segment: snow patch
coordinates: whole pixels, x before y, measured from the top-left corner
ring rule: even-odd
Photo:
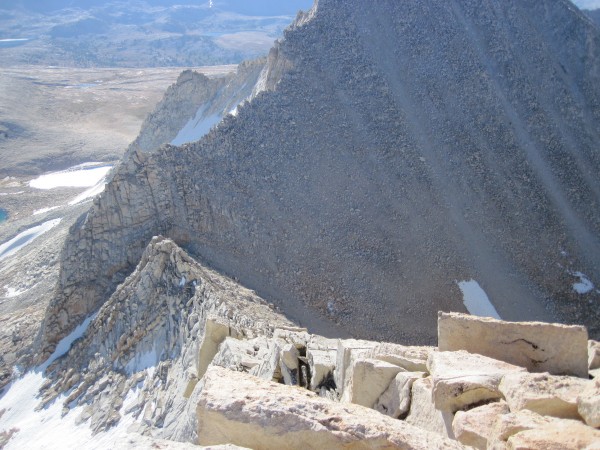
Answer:
[[[213,126],[220,122],[221,118],[220,114],[216,114],[205,117],[203,116],[207,105],[202,105],[197,111],[194,118],[190,119],[185,126],[181,129],[177,135],[171,142],[172,145],[181,145],[185,143],[193,142],[197,141],[209,132]]]
[[[56,209],[60,208],[60,206],[55,206],[53,207],[44,208],[37,210],[36,209],[33,213],[33,215],[38,215],[46,213]]]
[[[45,363],[39,368],[44,371],[51,364],[69,351],[74,341],[82,337],[92,320],[95,318],[96,314],[95,314],[85,319],[83,323],[78,326],[68,335],[61,340],[57,345],[55,350]]]
[[[63,171],[49,173],[41,176],[29,182],[29,186],[33,188],[46,190],[61,187],[91,187],[97,185],[101,180],[105,178],[108,173],[113,167],[109,165],[97,167],[97,163],[85,163],[70,168]]]
[[[21,295],[27,292],[30,289],[26,289],[20,290],[17,288],[13,288],[8,286],[4,286],[5,292],[4,298],[13,298]]]
[[[595,286],[587,276],[581,272],[577,271],[569,272],[570,275],[574,276],[579,278],[579,282],[573,283],[572,287],[577,293],[581,295],[590,293],[594,288]]]
[[[0,261],[14,254],[40,236],[56,226],[63,220],[59,218],[47,221],[37,226],[31,228],[19,234],[10,240],[0,245]]]
[[[69,202],[70,206],[80,203],[93,198],[103,192],[105,188],[106,184],[105,179],[102,179],[98,184],[85,191],[79,195]]]
[[[498,313],[485,292],[478,283],[477,281],[473,280],[463,281],[457,283],[463,294],[463,301],[469,313],[473,315],[485,317],[492,317],[497,319],[501,319]]]
[[[122,449],[153,448],[152,441],[127,431],[136,421],[132,414],[124,414],[117,426],[107,431],[93,435],[88,422],[76,423],[83,410],[83,406],[75,407],[63,416],[63,404],[67,395],[62,395],[46,407],[36,411],[40,403],[39,390],[46,381],[41,370],[29,372],[11,384],[6,393],[0,400],[0,411],[4,410],[0,423],[0,433],[9,433],[14,430],[4,449],[34,449],[61,450],[69,448],[96,449],[117,448]],[[138,386],[128,392],[123,404],[122,413],[135,402],[142,387]]]
[[[152,348],[148,351],[144,353],[135,354],[134,358],[129,361],[125,368],[126,372],[130,375],[132,374],[150,369],[151,370],[157,365],[159,359],[156,348],[156,344],[153,344]]]

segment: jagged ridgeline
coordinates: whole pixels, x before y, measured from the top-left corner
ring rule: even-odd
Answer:
[[[600,33],[568,0],[421,0],[358,2],[319,0],[310,13],[300,15],[271,53],[262,81],[267,88],[198,142],[177,147],[167,145],[151,152],[130,151],[91,210],[73,227],[63,253],[60,283],[47,315],[41,338],[46,350],[105,302],[120,281],[132,272],[153,235],[168,236],[194,256],[283,307],[291,318],[328,335],[349,333],[363,337],[420,343],[434,342],[438,309],[465,311],[457,281],[475,279],[484,288],[503,320],[547,319],[587,324],[592,336],[600,336],[599,293],[595,289],[581,295],[572,289],[578,272],[600,281]]]

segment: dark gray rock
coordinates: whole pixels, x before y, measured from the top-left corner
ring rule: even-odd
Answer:
[[[460,0],[350,2],[338,0],[319,0],[313,12],[300,16],[270,58],[283,73],[273,91],[261,93],[197,143],[176,148],[167,145],[148,155],[132,151],[88,214],[74,226],[63,253],[60,286],[48,310],[41,342],[46,351],[86,315],[100,306],[137,263],[152,235],[164,234],[218,270],[235,277],[267,299],[282,306],[291,319],[324,334],[345,333],[406,343],[435,341],[437,310],[464,310],[456,280],[476,279],[484,288],[504,320],[550,319],[586,324],[592,337],[600,336],[599,291],[579,295],[572,288],[574,269],[600,283],[600,153],[600,33],[570,2],[553,0],[487,2]]]

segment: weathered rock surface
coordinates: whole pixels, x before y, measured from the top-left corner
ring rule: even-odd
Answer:
[[[116,287],[133,270],[153,235],[165,235],[225,273],[231,274],[319,332],[328,330],[407,343],[434,343],[438,309],[464,309],[455,280],[478,279],[504,318],[578,321],[589,326],[592,337],[600,335],[599,293],[593,290],[581,302],[565,265],[586,274],[594,283],[600,276],[600,216],[597,207],[600,189],[597,129],[600,118],[600,37],[596,27],[568,2],[549,0],[530,2],[508,0],[494,5],[466,0],[395,1],[361,3],[338,0],[320,0],[312,13],[300,17],[278,45],[273,61],[282,71],[274,90],[261,93],[199,142],[179,148],[166,146],[152,153],[131,152],[90,212],[74,226],[62,257],[60,285],[48,312],[40,343],[45,352],[108,299]],[[552,313],[543,306],[546,298]]]
[[[569,419],[581,419],[577,409],[577,399],[592,382],[574,377],[556,376],[544,374],[514,373],[504,376],[500,384],[499,388],[513,412],[524,409],[533,411],[539,414]]]
[[[216,358],[221,343],[230,336],[252,340],[262,336],[272,336],[276,326],[294,325],[272,309],[251,291],[199,264],[170,240],[157,237],[148,246],[138,266],[94,317],[89,326],[89,331],[73,344],[68,358],[60,359],[50,367],[52,383],[44,394],[44,402],[52,401],[59,393],[72,390],[65,402],[65,409],[84,404],[86,411],[81,421],[91,418],[91,427],[98,432],[117,423],[124,413],[143,420],[145,426],[162,428],[161,437],[172,438],[172,433],[183,434],[187,440],[194,437],[190,430],[182,431],[178,422],[184,422],[187,404],[204,372],[211,363],[232,364],[228,358]],[[144,385],[126,411],[121,411],[124,397],[140,382]],[[262,340],[263,348],[253,349],[253,354],[267,355],[266,342]],[[252,345],[261,345],[257,339]]]
[[[381,343],[366,354],[370,358],[385,361],[403,368],[407,371],[417,371],[427,372],[427,361],[430,353],[437,351],[437,348],[425,346],[406,346],[398,344],[386,343]]]
[[[306,328],[297,327],[254,293],[199,263],[168,238],[154,237],[138,265],[94,316],[88,319],[89,327],[72,345],[68,354],[49,364],[46,381],[42,389],[42,406],[60,398],[65,414],[77,406],[79,423],[87,422],[94,432],[107,431],[125,419],[135,442],[140,433],[158,439],[207,444],[227,443],[264,448],[333,447],[446,448],[455,434],[464,443],[482,448],[485,442],[497,449],[510,448],[510,438],[525,430],[534,430],[562,419],[542,416],[523,408],[563,417],[578,417],[576,408],[591,425],[595,419],[594,397],[582,389],[595,383],[578,378],[526,373],[524,368],[465,351],[441,352],[431,347],[415,347],[353,339],[329,339],[309,333]],[[511,414],[503,403],[478,406],[505,395]],[[406,368],[423,368],[428,372],[408,372]]]
[[[453,414],[449,412],[436,409],[433,399],[433,383],[431,378],[422,378],[414,381],[412,387],[410,410],[406,418],[406,422],[444,436],[454,437],[452,428]]]
[[[306,390],[287,387],[239,373],[213,367],[206,374],[204,386],[198,405],[198,433],[201,445],[231,443],[252,448],[277,449],[307,448],[350,449],[390,448],[415,449],[439,449],[464,448],[459,443],[390,418],[369,409],[354,405],[343,405],[325,400]]]
[[[352,381],[353,371],[355,363],[358,359],[366,357],[372,349],[378,346],[378,343],[370,341],[348,339],[338,341],[336,365],[334,376],[335,383],[342,399],[349,402],[351,397],[351,392],[350,385]]]
[[[183,71],[175,84],[169,87],[153,112],[145,119],[138,136],[128,149],[128,153],[137,150],[148,152],[155,150],[162,145],[173,141],[188,122],[192,120],[199,122],[215,117],[222,118],[236,108],[238,104],[251,97],[255,86],[266,63],[266,57],[252,61],[247,61],[240,64],[235,72],[222,76],[210,78],[200,73],[190,70]]]
[[[588,425],[596,428],[600,428],[600,379],[596,379],[590,383],[581,393],[577,401],[578,412]]]
[[[373,408],[378,399],[387,389],[398,373],[404,370],[398,366],[383,361],[372,359],[358,359],[353,365],[352,381],[347,388],[345,398],[352,403],[368,407]]]
[[[600,368],[600,342],[593,340],[588,340],[588,364],[589,370],[592,370]]]
[[[520,432],[509,438],[507,444],[507,448],[513,450],[549,449],[576,450],[584,449],[593,450],[598,449],[600,445],[600,431],[584,425],[579,422],[571,420],[558,420],[544,426]]]
[[[535,322],[508,322],[456,313],[440,313],[438,320],[438,343],[440,351],[466,350],[471,353],[476,353],[524,367],[533,372],[547,372],[559,375],[573,375],[588,378],[588,336],[585,327]]]
[[[454,435],[457,440],[463,444],[483,450],[487,449],[492,428],[500,415],[509,413],[508,405],[504,401],[500,401],[481,406],[467,411],[458,411],[455,416],[452,425]]]
[[[393,418],[404,418],[410,409],[412,386],[415,381],[422,378],[426,375],[424,372],[399,372],[389,385],[385,392],[383,392],[375,404],[374,409]]]
[[[516,411],[498,416],[496,421],[490,428],[488,435],[488,448],[500,450],[506,448],[506,443],[510,437],[522,431],[538,428],[551,424],[560,419],[552,417],[540,415],[532,411],[525,410]]]
[[[463,408],[483,402],[501,399],[502,395],[499,389],[500,382],[506,374],[527,372],[524,368],[483,356],[462,351],[456,352],[431,352],[428,362],[428,368],[432,377],[433,387],[433,401],[437,409],[453,413]]]

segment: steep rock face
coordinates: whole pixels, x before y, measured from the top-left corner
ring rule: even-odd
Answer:
[[[49,372],[51,381],[44,392],[43,403],[52,402],[60,393],[70,393],[64,401],[66,410],[84,405],[80,418],[82,422],[91,418],[90,425],[94,431],[104,430],[114,425],[126,414],[143,419],[144,426],[160,428],[165,438],[185,436],[185,440],[191,440],[196,430],[189,430],[178,419],[187,405],[187,399],[206,369],[202,361],[211,362],[216,352],[208,350],[207,341],[214,339],[211,324],[218,322],[225,331],[225,335],[243,339],[252,339],[258,336],[271,337],[275,328],[294,325],[276,312],[253,292],[202,266],[171,241],[157,236],[151,241],[135,270],[120,286],[94,317],[84,335],[74,343],[67,356],[50,366]]]
[[[250,97],[264,67],[266,60],[263,58],[241,63],[233,73],[223,77],[208,77],[200,73],[189,70],[182,72],[175,84],[169,87],[160,103],[156,106],[155,111],[148,116],[143,123],[139,135],[129,148],[128,153],[135,149],[139,149],[143,152],[149,152],[156,149],[165,143],[172,142],[190,120],[200,122],[209,118],[221,118],[237,107],[243,100]]]
[[[292,319],[315,326],[304,312],[307,305],[336,323],[338,330],[403,342],[434,342],[437,309],[463,310],[455,280],[476,278],[485,288],[502,318],[512,320],[559,318],[587,324],[592,337],[599,334],[598,291],[578,294],[571,288],[578,270],[595,282],[600,279],[599,202],[600,34],[568,0],[480,2],[470,0],[382,1],[367,5],[339,0],[320,0],[309,14],[300,16],[272,56],[284,73],[272,92],[261,93],[199,142],[178,148],[166,146],[148,155],[133,151],[87,216],[74,227],[64,252],[60,285],[47,317],[41,342],[46,351],[84,316],[100,307],[115,287],[133,268],[153,234],[164,234],[207,262],[281,305]],[[334,323],[323,323],[318,331],[334,333]]]

